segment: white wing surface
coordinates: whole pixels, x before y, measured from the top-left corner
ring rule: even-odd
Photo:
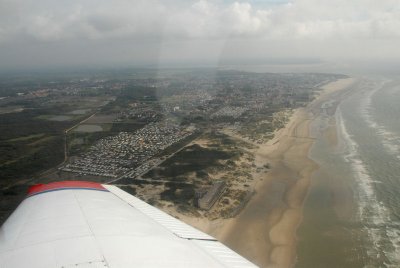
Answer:
[[[254,265],[210,236],[174,218],[127,193],[115,186],[86,182],[58,182],[32,187],[27,197],[3,225],[0,230],[0,267],[26,268],[67,267],[219,267],[255,267]]]

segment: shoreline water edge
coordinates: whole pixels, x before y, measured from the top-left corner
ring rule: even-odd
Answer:
[[[347,89],[356,81],[352,78],[338,80],[323,86],[318,97],[305,108],[297,108],[284,128],[278,131],[273,139],[262,145],[255,151],[255,161],[259,163],[268,163],[272,166],[268,173],[258,174],[253,174],[255,181],[255,193],[240,214],[231,219],[222,219],[209,222],[205,219],[186,217],[180,218],[183,220],[212,235],[231,248],[261,267],[293,267],[297,261],[297,250],[298,241],[297,230],[303,219],[303,208],[312,180],[312,176],[319,168],[318,164],[310,158],[310,150],[316,140],[310,128],[317,118],[326,114],[335,114],[337,106]],[[326,106],[323,110],[322,105]]]
[[[317,98],[305,108],[297,109],[287,126],[278,133],[272,142],[260,147],[256,155],[271,163],[272,168],[265,176],[256,189],[257,193],[227,231],[225,231],[223,236],[215,235],[225,243],[262,267],[291,267],[296,263],[297,230],[303,219],[303,205],[310,187],[313,173],[319,169],[318,164],[310,158],[309,154],[316,138],[310,130],[311,124],[321,116],[334,115],[339,102],[348,87],[355,82],[353,78],[339,80],[325,85]],[[324,105],[324,109],[320,108]]]

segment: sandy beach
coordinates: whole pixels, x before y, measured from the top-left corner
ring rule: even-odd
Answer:
[[[297,242],[296,231],[302,220],[303,204],[310,185],[312,174],[319,166],[308,157],[310,148],[314,141],[309,131],[312,120],[316,118],[320,111],[321,104],[337,92],[347,87],[353,83],[354,79],[343,79],[324,86],[323,90],[317,98],[305,108],[297,109],[290,120],[286,127],[278,131],[273,139],[259,146],[255,153],[257,163],[270,163],[272,168],[269,172],[255,175],[255,187],[256,193],[239,215],[233,219],[210,222],[188,219],[187,221],[215,236],[224,243],[261,267],[292,267],[296,259],[296,246]]]
[[[263,144],[255,144],[257,149],[251,150],[255,157],[254,163],[257,167],[268,163],[272,169],[258,173],[252,173],[253,180],[251,186],[255,193],[245,207],[235,218],[210,220],[205,217],[196,217],[179,213],[172,207],[163,209],[187,223],[203,231],[212,235],[231,248],[261,267],[277,267],[282,268],[294,266],[296,261],[297,236],[296,232],[302,221],[303,213],[303,206],[310,187],[313,173],[319,168],[317,164],[309,158],[309,151],[315,140],[310,131],[310,125],[321,113],[321,106],[324,102],[333,101],[329,113],[334,113],[338,104],[346,93],[345,89],[354,83],[355,79],[350,78],[338,80],[323,86],[316,99],[306,107],[295,110],[286,126],[275,133],[274,138]],[[325,132],[332,144],[336,142],[336,129],[334,124]],[[226,130],[222,130],[222,132],[235,138],[248,142],[250,141]]]

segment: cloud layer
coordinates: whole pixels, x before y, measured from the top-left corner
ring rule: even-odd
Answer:
[[[205,51],[214,55],[212,45],[224,50],[227,58],[229,53],[237,53],[239,49],[248,50],[253,49],[259,54],[264,46],[276,57],[297,55],[324,57],[340,55],[351,56],[348,51],[362,45],[362,48],[354,53],[359,56],[396,57],[400,56],[395,47],[400,45],[400,2],[396,0],[377,1],[373,0],[296,0],[288,2],[265,1],[263,5],[258,1],[210,1],[204,0],[194,1],[172,0],[161,1],[153,0],[76,0],[62,1],[44,0],[40,1],[26,0],[0,0],[0,55],[5,55],[5,49],[14,48],[14,54],[28,46],[35,47],[41,52],[40,47],[52,48],[55,54],[65,52],[73,54],[73,49],[90,45],[95,46],[96,53],[112,54],[108,47],[128,49],[129,45],[134,49],[153,47],[153,52],[144,50],[141,61],[146,61],[146,55],[154,52],[168,54],[167,48],[172,45],[188,50],[181,53],[200,52],[189,48],[203,43]],[[376,45],[383,46],[390,51],[383,52],[376,50]],[[131,54],[130,59],[136,59],[140,53],[136,52]],[[168,58],[174,58],[176,51],[172,51]],[[8,61],[12,64],[12,57],[8,56]],[[250,58],[256,55],[249,52]],[[229,45],[227,40],[236,45]],[[231,52],[229,47],[235,47]],[[21,59],[15,60],[22,63]]]

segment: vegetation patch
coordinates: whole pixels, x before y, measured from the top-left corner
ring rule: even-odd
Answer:
[[[103,130],[102,126],[98,125],[95,125],[83,124],[81,125],[80,125],[74,129],[74,132],[89,132],[87,133],[95,132],[99,132],[103,131]]]
[[[113,123],[111,128],[110,131],[113,132],[133,132],[144,127],[147,124],[145,123]]]
[[[233,157],[238,154],[236,152],[224,151],[203,147],[197,144],[192,145],[187,147],[170,158],[165,161],[160,167],[152,170],[143,176],[149,178],[174,178],[178,177],[183,176],[190,173],[205,170],[211,167],[222,167],[220,160],[225,160],[229,159]]]

